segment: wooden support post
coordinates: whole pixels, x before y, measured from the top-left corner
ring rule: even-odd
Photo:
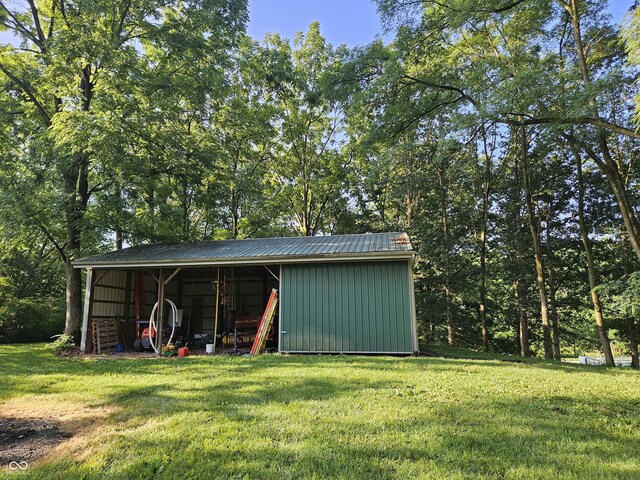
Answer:
[[[164,270],[160,269],[159,273],[158,282],[158,296],[157,321],[156,323],[158,327],[156,334],[156,339],[158,350],[159,351],[158,355],[162,355],[162,346],[164,322],[164,288],[165,284],[164,279]]]
[[[86,353],[87,345],[87,340],[89,336],[90,322],[93,299],[93,294],[94,290],[93,285],[93,277],[94,275],[93,268],[88,267],[86,275],[85,300],[84,304],[82,328],[81,333],[81,342],[80,349],[82,353]]]
[[[214,337],[213,342],[213,353],[215,353],[217,340],[218,319],[219,317],[219,307],[220,285],[219,287],[220,279],[220,270],[218,266],[217,270],[216,289],[215,313]]]

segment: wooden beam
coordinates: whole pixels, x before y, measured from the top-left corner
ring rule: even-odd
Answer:
[[[92,286],[96,286],[97,283],[108,274],[108,270],[104,270],[92,283]]]
[[[269,269],[269,267],[265,265],[264,267],[278,282],[280,281],[278,277],[278,276],[275,275],[271,269]]]
[[[179,268],[175,268],[177,269],[164,281],[164,285],[167,285],[181,270],[180,266]]]
[[[153,277],[155,279],[156,283],[159,283],[160,280],[151,272],[150,271],[146,271],[146,273],[147,273]]]
[[[94,272],[92,268],[87,268],[86,278],[85,295],[81,336],[81,342],[80,349],[82,353],[86,353],[87,345],[87,339],[89,335],[89,323],[91,314],[93,299],[93,280]]]

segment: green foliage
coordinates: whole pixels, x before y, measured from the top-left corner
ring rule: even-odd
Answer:
[[[626,316],[636,316],[640,315],[640,272],[634,272],[617,280],[612,280],[600,286],[601,293],[605,295],[611,296],[614,303],[620,310],[620,314]]]
[[[73,351],[76,347],[74,339],[72,336],[65,334],[60,334],[51,337],[55,339],[51,344],[53,351],[57,354],[62,354]]]
[[[627,16],[622,31],[622,35],[628,55],[628,63],[632,66],[640,66],[640,8],[636,7]],[[640,94],[636,94],[635,98],[636,106],[636,124],[640,125]]]
[[[532,243],[521,178],[521,126],[528,137],[528,166],[533,202],[533,226],[537,225],[541,242],[545,291],[559,320],[558,334],[564,356],[594,348],[596,340],[584,257],[575,215],[575,164],[566,139],[578,139],[580,154],[595,162],[600,171],[589,168],[587,208],[591,239],[597,244],[598,267],[609,273],[621,268],[621,261],[608,246],[610,241],[624,243],[621,215],[613,207],[621,195],[612,196],[606,181],[615,186],[626,182],[624,194],[636,205],[638,174],[635,160],[640,149],[629,124],[629,95],[634,76],[624,65],[625,57],[618,41],[618,30],[604,13],[603,2],[579,2],[575,12],[569,2],[544,0],[525,2],[393,2],[381,0],[376,3],[386,25],[397,32],[392,45],[376,42],[348,53],[345,66],[335,76],[345,99],[350,143],[358,158],[358,175],[362,176],[354,194],[362,213],[359,220],[369,228],[392,228],[396,224],[408,229],[421,254],[416,265],[416,297],[421,333],[429,340],[451,340],[452,332],[460,344],[480,345],[480,270],[483,191],[488,185],[486,297],[491,349],[517,354],[520,311],[529,318],[529,343],[534,354],[542,350],[542,333]],[[603,134],[604,141],[598,139],[599,131],[574,119],[592,117],[596,104],[600,115],[619,127],[624,135]],[[585,46],[586,77],[578,54],[575,32]],[[613,177],[612,170],[634,172],[624,179]],[[611,155],[610,166],[603,167],[602,155]],[[397,161],[414,155],[419,161]],[[579,29],[575,31],[571,21],[575,16]],[[606,326],[616,327],[612,317]]]
[[[598,290],[604,298],[608,300],[609,311],[608,312],[611,318],[611,325],[615,330],[616,336],[622,340],[640,342],[640,271],[635,271],[620,278],[609,280],[598,287]],[[626,353],[630,350],[625,346],[620,349]]]
[[[64,329],[64,298],[54,298],[40,297],[20,298],[15,295],[15,290],[11,285],[7,277],[0,277],[0,343],[23,343],[49,340],[53,336]]]
[[[314,21],[306,34],[299,33],[292,44],[276,35],[267,37],[263,55],[265,59],[265,100],[274,106],[275,114],[273,121],[277,126],[271,149],[271,156],[266,173],[263,195],[267,198],[269,210],[284,218],[286,223],[295,225],[300,235],[312,235],[331,232],[332,223],[337,222],[344,211],[330,208],[343,199],[349,187],[349,161],[342,149],[343,145],[341,138],[343,123],[339,103],[327,93],[326,78],[336,60],[336,53],[320,34],[320,25]]]
[[[65,266],[76,257],[129,244],[273,236],[408,230],[418,252],[415,267],[419,332],[430,341],[447,341],[475,347],[481,345],[481,308],[487,315],[490,350],[518,354],[519,319],[528,318],[531,352],[542,352],[541,299],[537,284],[530,225],[539,232],[545,289],[558,319],[560,344],[564,356],[598,348],[586,264],[576,217],[575,153],[584,164],[586,221],[595,252],[597,280],[611,287],[604,296],[605,327],[628,341],[629,295],[615,282],[639,269],[638,261],[621,254],[637,220],[640,146],[631,125],[638,61],[638,11],[631,12],[622,31],[626,52],[601,0],[568,2],[559,0],[414,2],[376,1],[384,23],[396,34],[394,40],[350,49],[329,45],[316,22],[290,40],[270,33],[261,44],[244,34],[248,14],[246,1],[205,0],[183,1],[66,1],[67,11],[36,1],[37,18],[20,3],[0,10],[0,24],[22,40],[22,44],[0,46],[0,277],[6,278],[9,325],[17,325],[16,314],[54,324],[38,313],[41,304],[63,297]],[[523,132],[527,136],[532,222],[528,221],[521,164]],[[73,296],[80,292],[80,273],[66,268]],[[41,38],[35,20],[45,27]]]

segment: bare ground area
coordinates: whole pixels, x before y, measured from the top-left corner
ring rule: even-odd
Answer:
[[[103,424],[104,420],[111,409],[100,407],[88,408],[82,405],[69,402],[61,402],[51,399],[47,401],[37,400],[31,397],[9,399],[0,405],[0,466],[0,471],[9,469],[12,461],[30,467],[41,459],[67,455],[82,456],[87,437]]]
[[[50,419],[39,418],[27,419],[16,419],[0,417],[0,465],[7,466],[12,462],[25,462],[30,463],[45,455],[59,444],[65,441],[70,435],[61,429],[59,423]]]

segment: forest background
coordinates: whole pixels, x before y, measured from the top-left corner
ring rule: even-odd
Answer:
[[[139,243],[298,235],[319,235],[406,230],[418,253],[415,264],[417,314],[421,339],[506,353],[555,358],[600,350],[610,364],[613,354],[631,354],[637,368],[640,331],[640,132],[640,100],[637,83],[640,60],[640,10],[632,6],[620,25],[611,18],[606,0],[529,0],[375,1],[385,34],[365,46],[330,45],[316,22],[290,40],[271,33],[260,42],[247,35],[247,2],[232,0],[51,0],[1,1],[0,28],[13,39],[0,47],[0,342],[40,341],[60,333],[78,335],[82,274],[70,264],[75,258]]]

